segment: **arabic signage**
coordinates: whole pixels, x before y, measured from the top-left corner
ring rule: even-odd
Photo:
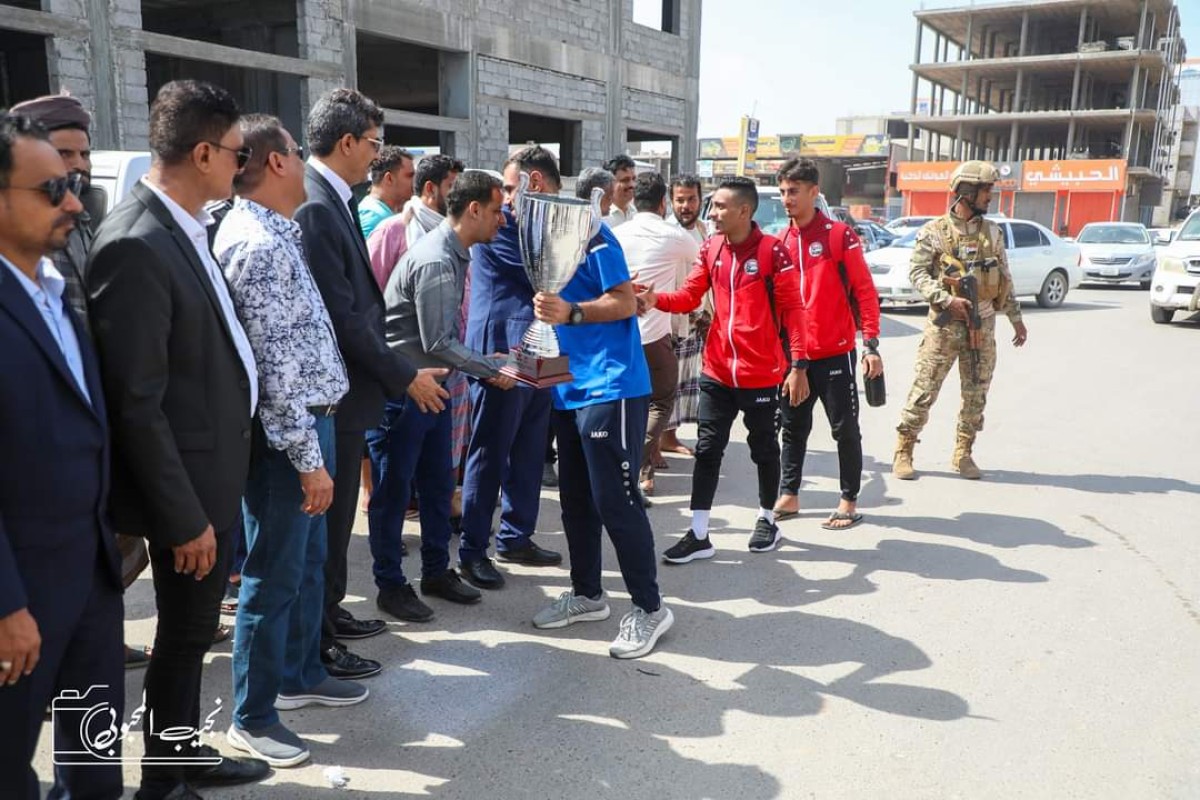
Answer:
[[[739,176],[751,175],[755,174],[759,128],[759,120],[744,115],[741,124],[741,130],[739,140],[738,163],[737,172]]]
[[[1026,161],[1023,168],[1022,190],[1033,192],[1049,192],[1071,190],[1123,192],[1125,188],[1127,164],[1122,159],[1098,160]]]
[[[900,162],[896,169],[897,175],[896,188],[901,191],[940,191],[949,192],[951,175],[961,162],[953,161],[938,161],[936,162]]]
[[[994,185],[994,190],[1005,191],[1015,191],[1020,189],[1022,185],[1023,162],[996,162],[994,165],[998,171],[999,175],[999,179]]]
[[[758,138],[756,155],[759,159],[766,158],[783,159],[795,157],[886,157],[891,140],[885,135],[819,136],[804,136],[797,134],[785,134],[777,136],[762,136]],[[736,137],[703,138],[698,141],[698,158],[707,160],[739,159],[741,139]]]

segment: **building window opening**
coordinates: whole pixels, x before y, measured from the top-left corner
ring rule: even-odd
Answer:
[[[42,36],[4,29],[0,29],[0,108],[7,108],[19,102],[50,93],[47,58],[47,39]]]
[[[299,46],[297,22],[297,5],[295,0],[256,0],[252,2],[197,0],[141,0],[143,27],[146,31],[259,52],[292,57],[299,57]]]
[[[581,124],[577,121],[509,111],[509,134],[510,152],[529,144],[539,144],[556,154],[559,159],[560,172],[564,175],[577,175],[581,170]]]
[[[680,33],[680,10],[681,0],[633,0],[633,13],[632,18],[634,23],[640,25],[664,32],[676,35]]]

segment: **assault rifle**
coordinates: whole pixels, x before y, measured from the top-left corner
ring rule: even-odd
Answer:
[[[978,384],[979,378],[980,352],[982,321],[979,313],[978,278],[963,262],[947,254],[943,254],[941,260],[945,266],[943,282],[953,295],[966,299],[971,304],[967,315],[968,341],[971,357],[969,369],[972,380]],[[952,319],[950,308],[945,308],[935,318],[934,323],[939,327],[945,327]],[[980,263],[980,267],[985,270],[996,267],[998,259],[990,258]]]

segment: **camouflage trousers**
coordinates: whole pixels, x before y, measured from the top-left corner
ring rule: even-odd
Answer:
[[[973,441],[977,432],[983,429],[986,400],[996,363],[995,315],[983,320],[979,353],[978,381],[973,380],[970,369],[971,357],[968,338],[968,328],[964,322],[953,321],[943,329],[934,325],[931,318],[926,326],[916,359],[914,381],[901,415],[898,432],[915,437],[921,432],[927,422],[930,411],[951,368],[958,362],[962,401],[958,417],[957,434]]]

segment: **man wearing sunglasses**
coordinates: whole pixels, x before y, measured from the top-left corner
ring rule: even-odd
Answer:
[[[223,275],[207,244],[205,202],[230,196],[234,177],[251,156],[238,125],[240,112],[230,93],[211,84],[191,80],[166,83],[150,107],[151,171],[108,216],[97,231],[87,270],[89,302],[110,414],[114,458],[112,516],[116,529],[148,539],[159,621],[144,690],[147,718],[152,712],[155,731],[200,729],[202,658],[212,642],[235,544],[234,535],[249,467],[251,423],[258,401],[258,374],[250,344],[238,318]],[[144,762],[139,800],[194,796],[187,787],[244,783],[264,778],[270,767],[260,760],[225,757],[198,740],[174,742],[147,730]],[[176,746],[208,763],[181,764]]]
[[[105,406],[95,355],[83,326],[65,299],[64,280],[48,257],[65,246],[82,206],[71,190],[66,168],[41,127],[24,116],[0,114],[0,440],[4,446],[0,464],[0,721],[0,795],[26,798],[42,796],[32,764],[46,707],[65,689],[75,689],[90,705],[110,708],[118,720],[123,718],[122,610],[119,556],[106,518],[109,453]],[[119,798],[123,785],[117,741],[114,762],[56,766],[51,796]],[[78,715],[56,717],[55,743],[60,750],[83,752]]]
[[[448,395],[436,380],[446,374],[446,369],[417,370],[406,357],[389,349],[384,336],[384,297],[375,279],[351,187],[366,180],[369,168],[382,147],[383,113],[376,104],[356,90],[336,89],[317,100],[307,121],[307,142],[311,150],[305,180],[308,201],[297,210],[294,219],[299,223],[310,268],[331,319],[349,379],[349,390],[339,405],[335,421],[334,496],[327,514],[328,555],[325,570],[325,618],[321,646],[323,663],[331,676],[353,680],[377,674],[383,665],[350,652],[339,640],[369,638],[388,629],[382,620],[357,620],[341,606],[348,583],[347,552],[357,506],[366,431],[379,425],[383,417],[385,398],[409,398],[424,411],[441,411]]]

